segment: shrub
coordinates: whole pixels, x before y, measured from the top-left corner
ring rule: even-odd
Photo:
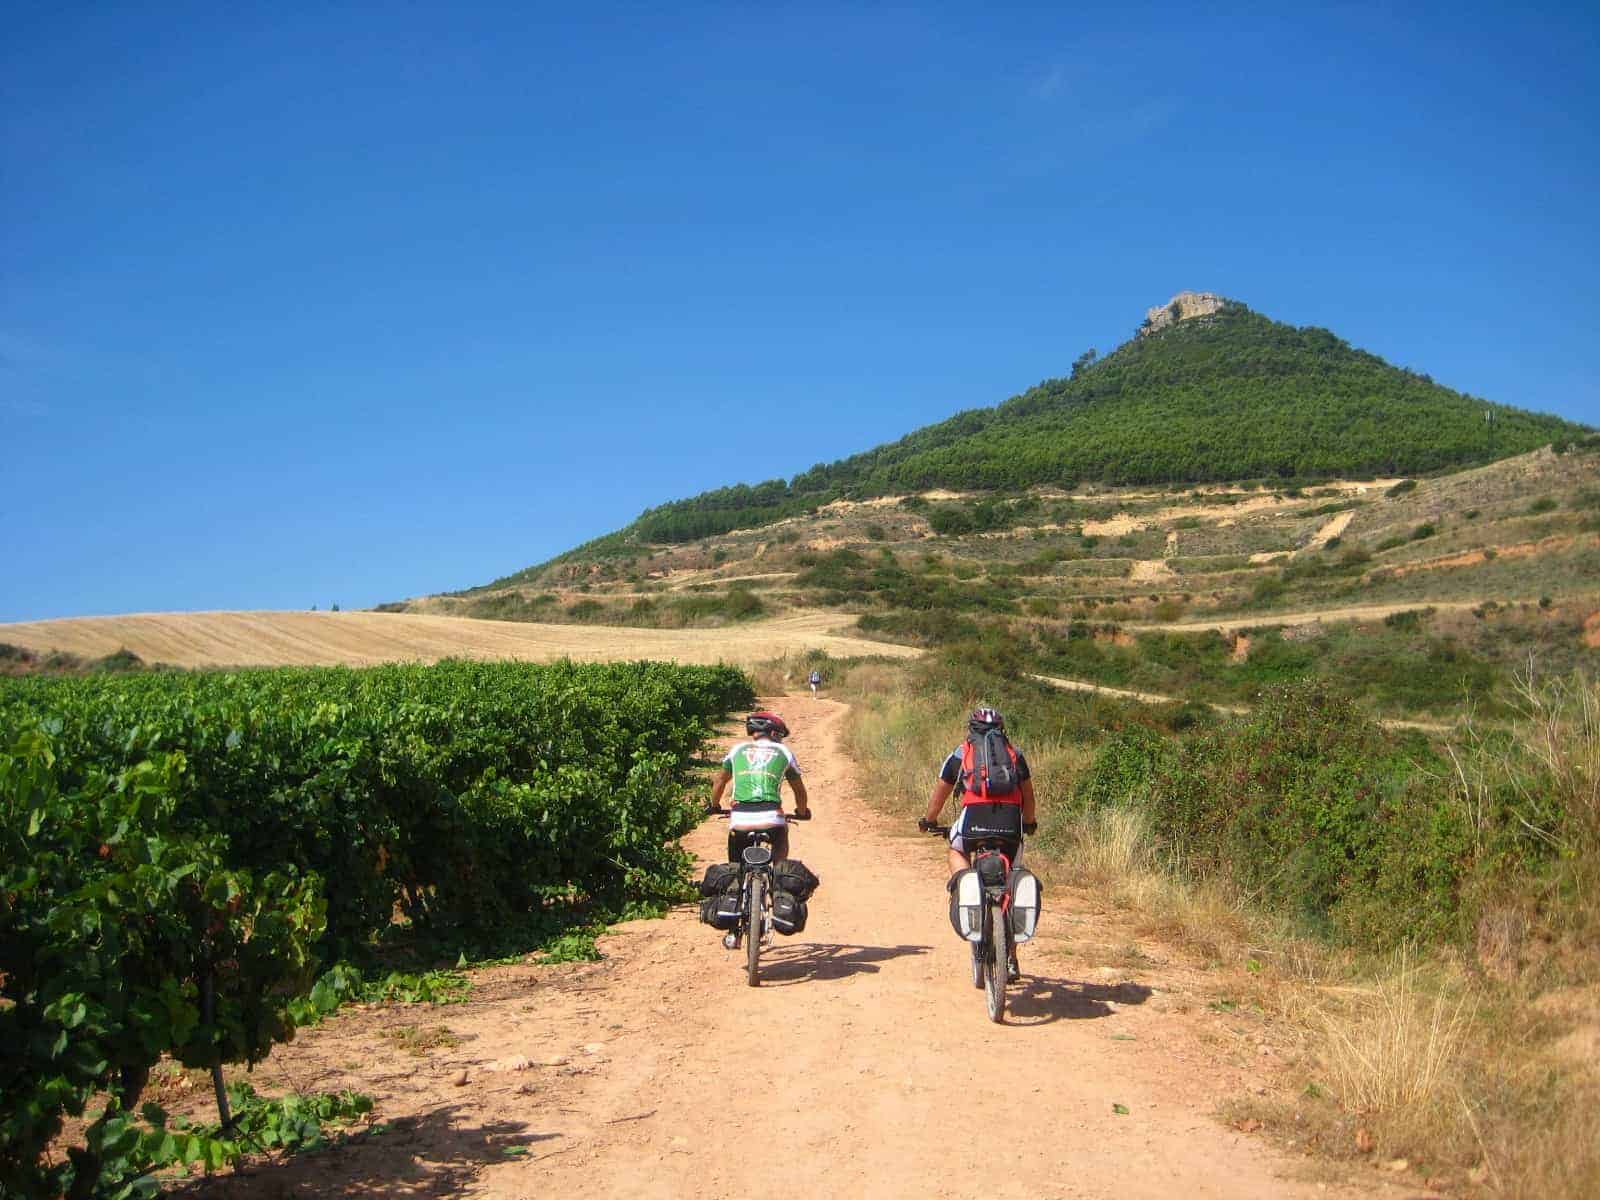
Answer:
[[[1424,767],[1408,748],[1387,737],[1346,698],[1317,684],[1303,683],[1270,690],[1253,714],[1193,736],[1178,751],[1130,750],[1124,742],[1119,755],[1097,760],[1080,791],[1086,796],[1135,795],[1170,860],[1191,875],[1228,877],[1272,908],[1329,937],[1386,945],[1411,936],[1439,936],[1454,929],[1468,831],[1443,796],[1427,792],[1428,779],[1443,777],[1442,765],[1423,749]]]
[[[1386,490],[1385,495],[1390,498],[1395,498],[1406,494],[1414,490],[1418,485],[1416,479],[1403,479]]]
[[[1422,618],[1432,614],[1434,610],[1430,608],[1419,610],[1414,609],[1391,613],[1385,616],[1383,623],[1390,628],[1407,632],[1414,632],[1419,629]]]
[[[1530,504],[1528,512],[1533,515],[1543,514],[1555,510],[1559,505],[1553,497],[1545,496],[1534,501]]]
[[[1252,590],[1251,599],[1252,603],[1260,605],[1269,604],[1281,598],[1287,592],[1287,587],[1282,578],[1275,576],[1260,580]]]
[[[1430,523],[1423,523],[1414,528],[1409,536],[1409,540],[1413,541],[1422,540],[1435,536],[1437,531],[1434,525]]]

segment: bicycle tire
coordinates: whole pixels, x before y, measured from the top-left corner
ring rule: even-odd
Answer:
[[[973,986],[980,991],[985,988],[983,962],[983,949],[979,943],[970,943],[972,972]]]
[[[754,872],[749,876],[748,891],[748,928],[746,936],[747,970],[747,984],[752,987],[759,986],[759,959],[763,928],[763,908],[765,896],[765,877],[759,872]]]
[[[1003,1023],[1006,1004],[1006,990],[1009,982],[1005,930],[1005,914],[996,903],[986,904],[985,939],[985,979],[986,1005],[989,1018],[996,1023]]]

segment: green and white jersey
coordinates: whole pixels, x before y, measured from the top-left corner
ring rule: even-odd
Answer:
[[[784,779],[798,778],[802,774],[794,754],[782,743],[769,740],[752,740],[736,744],[723,759],[722,766],[732,773],[732,802],[734,806],[749,805],[781,804],[781,785]]]

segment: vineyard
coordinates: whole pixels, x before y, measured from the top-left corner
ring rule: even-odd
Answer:
[[[225,1141],[166,1129],[164,1113],[138,1101],[153,1067],[164,1054],[192,1068],[259,1060],[301,1023],[338,1002],[343,981],[397,928],[463,947],[503,946],[508,929],[537,934],[676,895],[687,859],[674,841],[693,821],[685,795],[694,758],[716,717],[753,699],[748,680],[735,669],[636,664],[536,666],[449,661],[430,667],[277,670],[9,681],[0,690],[0,1195],[138,1195],[154,1187],[146,1172],[171,1162],[217,1162],[232,1151]],[[90,1117],[61,1162],[46,1152],[71,1118]]]

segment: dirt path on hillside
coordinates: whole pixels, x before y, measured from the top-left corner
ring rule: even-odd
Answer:
[[[1030,678],[1059,689],[1103,695],[1155,705],[1185,702],[1189,698],[1116,688],[1087,681],[1031,673]],[[1448,733],[1456,727],[1453,723],[1432,722],[1393,718],[1374,718],[1377,724],[1386,728],[1415,730],[1430,733]],[[1239,715],[1250,711],[1245,707],[1204,700],[1193,701],[1216,711],[1232,715]]]
[[[438,615],[362,612],[210,612],[139,614],[0,624],[0,641],[40,652],[59,650],[93,659],[127,648],[147,662],[189,667],[257,665],[365,665],[455,657],[549,661],[563,656],[585,661],[653,658],[688,663],[726,662],[746,666],[817,648],[837,657],[853,655],[918,656],[920,649],[863,639],[851,633],[852,616],[835,612],[809,612],[715,628],[670,629],[499,621]]]
[[[1020,951],[1024,972],[1004,1027],[990,1024],[947,919],[942,848],[932,839],[904,833],[865,805],[838,740],[847,709],[831,701],[781,697],[818,818],[794,831],[794,852],[823,877],[806,931],[766,954],[762,987],[746,987],[741,963],[686,905],[663,920],[626,923],[602,941],[606,961],[574,968],[514,966],[479,971],[467,1004],[347,1012],[282,1049],[257,1071],[268,1084],[322,1090],[356,1086],[373,1094],[388,1132],[326,1154],[261,1167],[197,1190],[251,1200],[282,1196],[743,1197],[797,1189],[816,1196],[1098,1198],[1370,1196],[1382,1184],[1320,1184],[1298,1177],[1305,1161],[1220,1123],[1218,1104],[1271,1089],[1282,1049],[1259,1018],[1207,1008],[1206,977],[1133,936],[1088,896],[1048,893],[1040,939]],[[726,825],[711,819],[687,839],[702,860],[723,857]],[[438,1041],[415,1058],[400,1046]]]
[[[1441,611],[1464,611],[1479,607],[1484,600],[1439,600],[1420,598],[1402,602],[1331,607],[1322,609],[1291,612],[1266,612],[1252,615],[1221,618],[1194,618],[1170,622],[1126,622],[1121,626],[1132,634],[1157,631],[1172,632],[1198,632],[1214,630],[1226,633],[1249,628],[1308,624],[1319,622],[1374,621],[1399,612],[1431,608]],[[1525,601],[1501,599],[1502,606]]]

